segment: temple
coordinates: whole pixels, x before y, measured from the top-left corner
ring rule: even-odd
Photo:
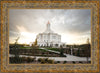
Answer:
[[[54,47],[59,48],[60,46],[64,46],[66,44],[62,43],[61,42],[61,35],[58,34],[53,32],[50,27],[50,22],[48,21],[46,30],[44,31],[46,32],[40,33],[38,34],[36,38],[37,38],[37,45],[41,47]]]

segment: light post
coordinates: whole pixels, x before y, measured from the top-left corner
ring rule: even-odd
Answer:
[[[71,46],[71,55],[73,55],[73,46]]]
[[[48,39],[47,41],[47,48],[48,46]]]

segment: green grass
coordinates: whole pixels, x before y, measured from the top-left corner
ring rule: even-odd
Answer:
[[[42,51],[45,52],[48,50],[40,49],[40,48],[38,49]]]
[[[59,51],[59,52],[61,51],[57,48],[46,48],[46,49],[55,51]]]
[[[20,47],[20,49],[31,49],[31,47]]]

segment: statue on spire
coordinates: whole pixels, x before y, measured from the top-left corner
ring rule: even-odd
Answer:
[[[47,26],[47,30],[50,31],[50,22],[48,20]]]
[[[49,20],[47,24],[50,24]]]

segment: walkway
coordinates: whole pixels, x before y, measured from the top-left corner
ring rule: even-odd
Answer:
[[[81,57],[70,55],[65,53],[63,54],[67,56],[65,57],[46,57],[36,56],[30,56],[24,55],[20,55],[20,57],[30,57],[34,58],[35,57],[37,61],[38,58],[47,58],[52,59],[56,61],[87,61],[87,58],[85,57]],[[43,49],[47,51],[54,52],[59,54],[60,52],[46,49],[45,48],[41,48],[39,49]],[[11,57],[15,55],[10,55],[12,54],[8,55]],[[91,61],[91,58],[89,58],[89,61]]]
[[[87,58],[85,57],[81,57],[75,56],[68,54],[65,53],[63,54],[67,56],[65,57],[50,57],[48,58],[53,59],[59,61],[57,60],[62,61],[87,61]],[[41,48],[39,49],[44,49],[44,50],[56,53],[60,54],[61,53],[57,51],[49,50],[45,48]],[[89,60],[90,61],[91,61],[90,57]]]

